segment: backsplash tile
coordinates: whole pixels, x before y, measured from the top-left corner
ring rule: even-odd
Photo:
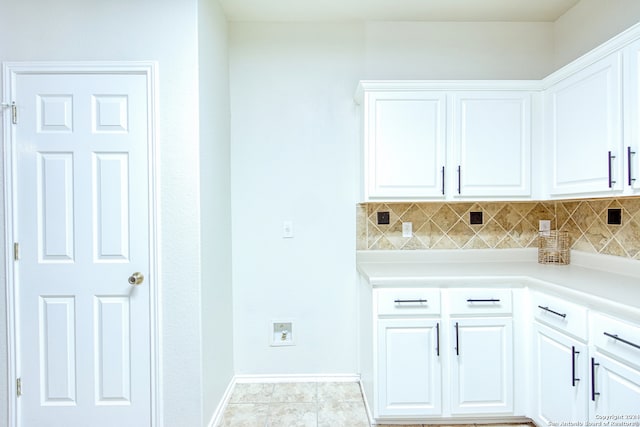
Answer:
[[[574,250],[640,259],[640,197],[520,202],[427,202],[405,203],[360,203],[357,208],[357,250],[481,249],[486,248],[516,248],[537,247],[538,220],[551,220],[551,229],[568,230]],[[608,208],[617,208],[622,210],[622,225],[607,224]],[[414,236],[409,238],[402,236],[402,222],[412,222]],[[483,212],[483,224],[470,224],[470,212]],[[389,224],[377,224],[378,211],[388,211],[390,218]]]

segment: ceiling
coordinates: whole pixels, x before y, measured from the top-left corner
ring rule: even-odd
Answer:
[[[532,22],[553,22],[581,0],[219,0],[229,21],[270,22],[294,22],[298,21],[311,22],[405,21],[472,21],[491,22],[495,21]]]

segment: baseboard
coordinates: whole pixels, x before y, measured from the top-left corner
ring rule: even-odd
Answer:
[[[356,374],[312,374],[308,375],[292,374],[284,374],[280,375],[235,375],[230,382],[207,427],[214,427],[221,422],[225,410],[230,400],[235,385],[241,383],[280,383],[303,382],[357,382],[362,390],[362,384],[360,380],[360,376]],[[365,407],[370,420],[371,420],[371,415],[365,398]]]
[[[220,424],[226,407],[229,402],[234,388],[236,383],[235,375],[230,381],[224,393],[222,398],[213,414],[211,419],[208,424],[208,427],[214,427]]]
[[[281,375],[237,375],[234,377],[236,383],[276,383],[299,382],[360,382],[360,376],[355,374],[283,374]]]
[[[435,425],[444,425],[448,426],[461,425],[475,425],[480,427],[484,424],[494,427],[497,425],[516,424],[534,424],[530,418],[518,416],[510,416],[498,417],[484,417],[480,418],[476,417],[458,417],[454,418],[450,417],[444,418],[394,419],[388,419],[379,420],[377,422],[370,422],[373,427],[380,424],[389,425],[397,424],[398,425],[416,424],[420,425],[424,424]]]

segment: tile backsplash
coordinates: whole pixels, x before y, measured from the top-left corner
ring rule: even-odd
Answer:
[[[357,250],[479,249],[486,248],[516,248],[537,247],[539,220],[551,220],[551,229],[565,230],[569,232],[572,250],[613,255],[640,260],[640,197],[622,197],[616,198],[563,200],[559,201],[503,202],[427,202],[405,203],[366,203],[357,205]],[[621,209],[621,224],[608,224],[609,209]],[[402,222],[412,222],[413,237],[402,237]],[[389,212],[389,224],[378,224],[376,212]],[[482,212],[482,224],[471,224],[472,211],[475,221],[479,215],[475,212]]]

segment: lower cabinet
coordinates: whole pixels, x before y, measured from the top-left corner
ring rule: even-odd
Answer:
[[[564,421],[579,420],[583,421],[587,419],[588,404],[587,399],[587,391],[589,386],[588,359],[588,350],[585,344],[565,334],[559,332],[537,322],[534,327],[534,386],[537,391],[537,397],[533,417],[540,425],[550,425]]]
[[[443,290],[442,295],[417,291],[413,289],[384,289],[377,291],[375,316],[376,328],[376,374],[374,415],[383,419],[399,419],[483,415],[512,415],[514,386],[513,361],[514,353],[510,290]],[[441,297],[448,314],[441,313],[439,304]]]
[[[451,375],[452,397],[451,414],[479,414],[510,413],[513,409],[513,343],[512,318],[463,318],[450,320],[451,329],[454,333],[455,351]]]
[[[416,319],[379,319],[378,324],[378,411],[380,415],[438,415],[442,414],[441,387],[441,369],[439,357],[439,324],[438,320]]]
[[[603,354],[596,350],[591,358],[592,382],[590,386],[590,419],[594,422],[602,421],[605,417],[612,416],[624,417],[614,421],[632,422],[637,424],[640,420],[640,371],[627,364],[619,362]]]

